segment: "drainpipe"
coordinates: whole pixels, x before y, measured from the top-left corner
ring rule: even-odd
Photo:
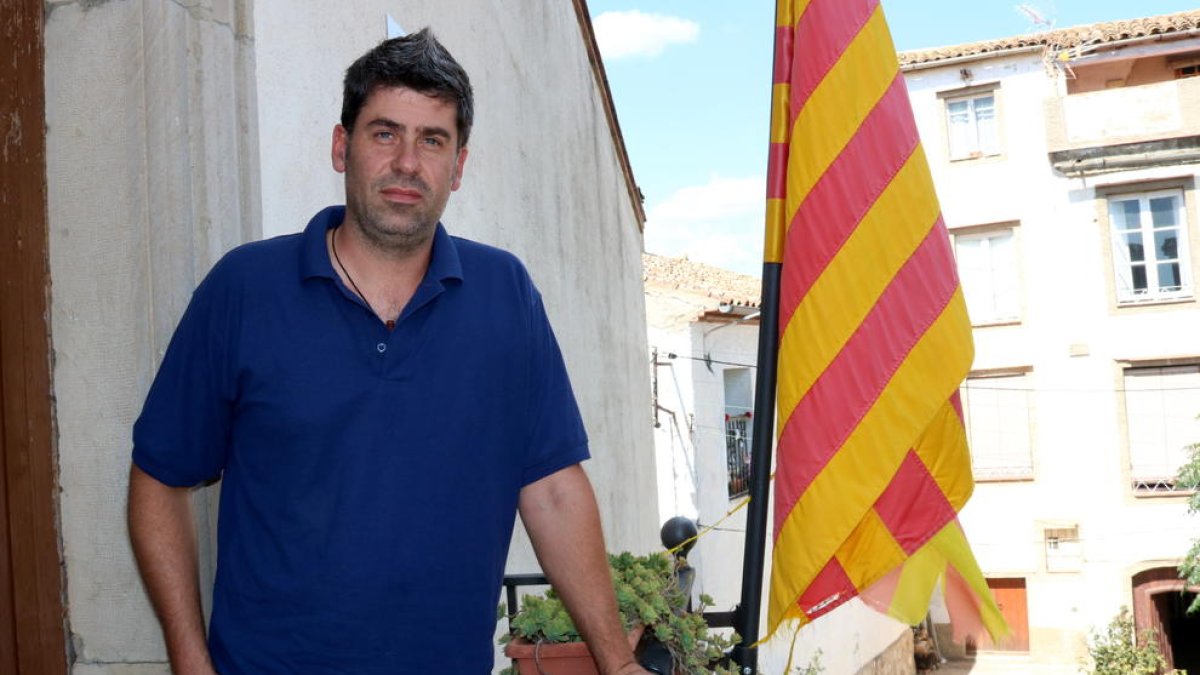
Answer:
[[[1157,166],[1200,163],[1200,148],[1188,148],[1184,149],[1169,150],[1103,157],[1084,158],[1053,163],[1054,168],[1066,176],[1079,177],[1095,174]]]

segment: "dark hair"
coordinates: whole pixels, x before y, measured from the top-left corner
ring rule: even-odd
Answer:
[[[463,68],[434,36],[427,27],[414,34],[385,40],[356,60],[346,71],[344,82],[341,125],[351,131],[366,98],[379,87],[403,87],[453,103],[457,106],[458,147],[466,146],[473,120],[473,95],[468,76]]]

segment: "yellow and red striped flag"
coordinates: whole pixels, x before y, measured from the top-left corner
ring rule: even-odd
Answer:
[[[773,633],[784,620],[810,621],[857,595],[910,625],[923,620],[934,585],[941,578],[956,634],[985,627],[997,638],[1007,630],[956,518],[972,491],[973,481],[957,391],[973,360],[971,328],[927,162],[918,137],[906,89],[879,0],[780,0],[778,6],[765,261],[782,263],[779,310],[778,458],[775,485],[775,532],[767,633]]]

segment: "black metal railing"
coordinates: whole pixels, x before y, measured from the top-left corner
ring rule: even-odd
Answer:
[[[729,498],[734,499],[748,494],[750,482],[751,414],[746,413],[739,415],[726,415],[725,423]]]

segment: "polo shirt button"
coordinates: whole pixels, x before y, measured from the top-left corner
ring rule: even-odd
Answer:
[[[377,346],[377,350],[381,355],[385,352],[387,348],[386,344],[381,342]]]

